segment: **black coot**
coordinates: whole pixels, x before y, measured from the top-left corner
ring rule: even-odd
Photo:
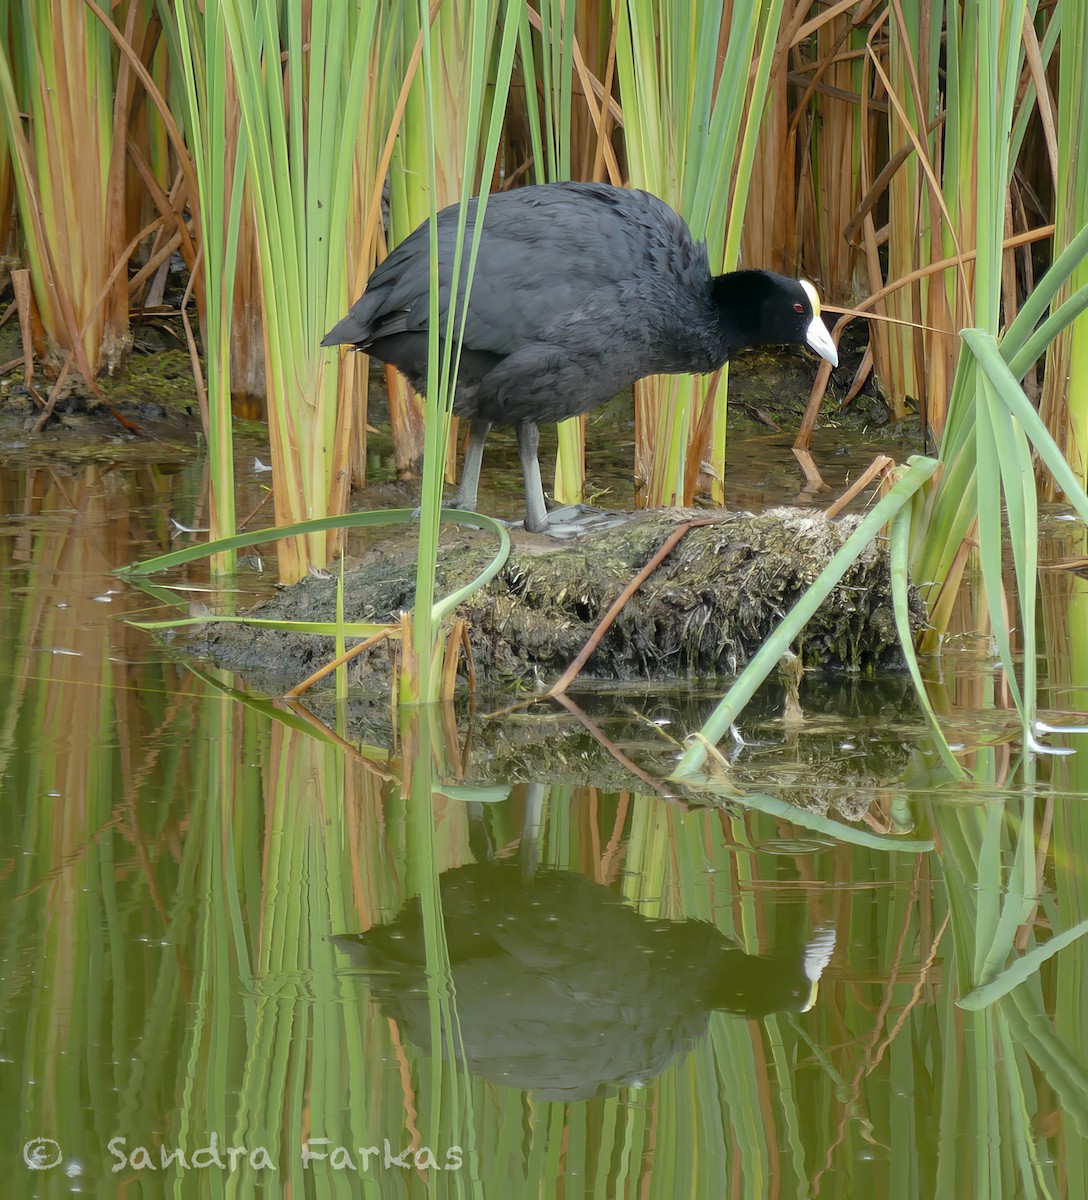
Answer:
[[[765,344],[804,343],[835,365],[836,347],[819,316],[819,302],[813,285],[764,271],[745,270],[712,277],[705,245],[694,242],[686,222],[660,199],[641,191],[600,184],[556,183],[522,188],[489,196],[468,308],[453,411],[472,423],[460,488],[449,506],[475,509],[484,440],[492,424],[515,425],[526,494],[525,529],[544,531],[547,517],[537,457],[539,421],[557,421],[592,410],[646,375],[713,372],[741,348]],[[397,367],[419,391],[426,385],[429,305],[429,235],[426,221],[391,252],[372,274],[363,295],[321,342],[326,346],[348,344]],[[457,205],[438,214],[440,316],[445,329],[458,216]],[[468,262],[477,203],[469,204],[463,262]]]
[[[810,1009],[817,999],[817,984],[835,947],[834,930],[823,927],[804,943],[786,935],[768,956],[749,955],[707,922],[650,919],[633,910],[609,889],[578,874],[540,868],[528,879],[515,859],[457,867],[440,875],[441,910],[459,1016],[456,1051],[442,1050],[471,1071],[507,1086],[536,1089],[539,1100],[576,1100],[609,1093],[653,1078],[706,1034],[711,1012],[722,1010],[748,1018]],[[372,991],[406,1039],[432,1050],[425,933],[419,898],[414,897],[390,924],[376,926],[364,933],[335,936],[333,941],[369,978]]]

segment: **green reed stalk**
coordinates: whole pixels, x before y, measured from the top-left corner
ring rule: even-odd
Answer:
[[[389,244],[394,247],[427,219],[433,210],[440,210],[460,198],[467,179],[472,192],[483,188],[483,179],[478,176],[481,128],[472,126],[473,95],[483,86],[490,64],[478,58],[470,6],[446,2],[430,7],[395,0],[389,7],[397,12],[400,73],[405,77],[414,72],[389,167]],[[391,431],[398,475],[415,472],[425,445],[426,406],[397,371],[387,367]],[[422,36],[430,51],[434,85],[442,99],[435,109],[429,106],[422,76],[412,64]],[[447,442],[446,477],[451,483],[455,477],[457,420],[453,420]]]
[[[1064,930],[1088,920],[1088,875],[1082,865],[1088,861],[1088,808],[1080,798],[1088,794],[1088,759],[1083,752],[1063,759],[1054,778],[1053,888],[1057,910],[1057,927]],[[1048,653],[1053,682],[1062,688],[1063,701],[1071,711],[1088,712],[1088,578],[1065,572],[1047,572],[1042,587],[1060,595],[1057,603],[1047,608],[1047,647],[1060,647],[1059,653]],[[1082,1015],[1088,1010],[1088,979],[1082,954],[1059,954],[1054,969],[1053,998],[1054,1035],[1063,1041],[1069,1063],[1088,1064],[1088,1035]],[[1088,1145],[1075,1129],[1062,1130],[1059,1157],[1071,1195],[1088,1187]],[[1066,548],[1083,554],[1086,549],[1083,529],[1069,534]]]
[[[347,502],[353,405],[337,410],[337,373],[334,353],[320,349],[322,336],[342,314],[349,267],[342,249],[352,190],[358,128],[364,119],[381,127],[389,118],[384,104],[368,112],[363,103],[372,70],[382,70],[377,5],[354,6],[319,0],[307,7],[267,0],[251,5],[238,0],[222,0],[222,17],[237,87],[248,153],[248,182],[258,231],[264,305],[269,421],[277,524],[344,511]],[[280,544],[280,578],[295,581],[312,565],[324,565],[335,545],[335,535],[316,534]]]
[[[534,151],[534,176],[537,183],[570,179],[571,172],[573,52],[577,6],[560,0],[548,0],[539,5],[541,21],[540,44],[540,86],[543,98],[543,113],[539,111],[535,88],[525,87],[526,105]],[[579,416],[559,423],[557,427],[557,453],[554,480],[554,497],[562,503],[579,503],[584,499],[585,476],[585,416]],[[532,37],[526,19],[521,28],[522,63],[527,81],[535,79]]]
[[[1018,302],[1013,250],[994,257],[995,222],[1004,238],[1020,224],[1021,188],[1012,175],[1030,122],[1037,110],[1045,119],[1050,105],[1039,106],[1026,48],[1042,72],[1053,54],[1059,22],[1052,18],[1040,45],[1034,33],[1035,0],[998,14],[991,6],[945,4],[934,9],[916,0],[905,0],[888,11],[886,60],[875,34],[870,36],[870,66],[887,93],[890,109],[888,125],[893,161],[904,154],[888,185],[887,278],[896,279],[936,261],[966,256],[959,264],[892,293],[881,307],[891,315],[927,328],[892,326],[873,334],[876,363],[897,416],[906,414],[908,397],[918,402],[936,440],[943,434],[959,349],[955,330],[977,324],[997,332],[1000,305],[1006,320]],[[879,274],[875,230],[869,220],[867,237],[870,272]]]
[[[783,4],[781,0],[746,0],[727,9],[719,0],[623,0],[619,12],[616,64],[631,182],[664,198],[687,218],[696,237],[708,241],[712,270],[728,270],[737,266],[741,226]],[[698,381],[688,376],[654,377],[636,385],[636,475],[645,485],[640,504],[690,504],[704,460],[709,463],[717,502],[722,502],[725,465],[725,404],[717,375]],[[750,87],[737,87],[737,81],[749,79]]]
[[[277,724],[272,731],[263,811],[268,815],[263,894],[259,903],[259,941],[253,946],[254,973],[278,995],[260,991],[247,1006],[247,1057],[240,1087],[239,1138],[259,1130],[271,1146],[282,1133],[283,1178],[301,1193],[318,1170],[305,1168],[299,1148],[312,1136],[317,1153],[331,1153],[334,1146],[357,1146],[356,1127],[373,1122],[369,1104],[353,1105],[348,1097],[365,1095],[366,1047],[350,981],[342,988],[334,975],[341,963],[330,937],[353,928],[348,905],[351,866],[345,817],[345,756],[339,747],[317,743],[308,734]],[[311,981],[303,992],[289,982],[302,979]],[[315,1140],[328,1137],[328,1146]]]
[[[422,80],[430,120],[426,127],[430,145],[431,217],[430,226],[431,282],[423,485],[420,508],[420,538],[411,647],[406,644],[400,690],[401,702],[411,704],[438,699],[441,626],[434,605],[441,502],[457,366],[463,334],[464,314],[451,302],[446,328],[441,328],[439,313],[436,218],[439,205],[438,158],[434,148],[440,127],[435,115],[439,100],[437,61],[433,50],[425,0],[421,0],[420,18],[423,30]],[[474,0],[469,18],[471,66],[467,76],[473,83],[467,94],[463,175],[457,248],[452,266],[451,296],[456,296],[463,270],[468,295],[486,208],[486,194],[482,195],[467,261],[462,255],[467,202],[472,192],[476,153],[486,121],[486,136],[483,140],[482,177],[490,179],[497,156],[516,46],[522,0],[510,0],[502,6],[501,38],[497,50],[494,44],[499,6],[493,1]],[[496,54],[493,75],[489,67]]]
[[[974,1163],[977,1183],[966,1190],[974,1194],[1052,1195],[1055,1182],[1051,1161],[1038,1155],[1032,1117],[1038,1102],[1037,1082],[1041,1076],[1058,1094],[1069,1121],[1083,1134],[1088,1107],[1088,1075],[1047,1015],[1051,1009],[1040,970],[1025,977],[1011,993],[1000,995],[1000,986],[986,990],[1010,960],[1029,962],[1063,934],[1054,926],[1052,909],[1036,930],[1039,875],[1036,804],[1049,789],[1036,776],[1034,759],[1026,755],[1018,771],[1025,798],[1019,809],[1007,799],[1010,780],[991,751],[980,753],[975,773],[979,782],[1002,793],[980,805],[931,804],[930,814],[942,848],[942,863],[949,893],[953,952],[949,975],[956,977],[957,1021],[964,1031],[959,1072],[961,1081],[966,1071],[976,1082],[968,1097],[961,1088],[948,1088],[949,1124],[955,1123],[958,1141],[967,1127],[978,1147]],[[1005,1153],[994,1157],[997,1143]]]
[[[1001,340],[999,351],[982,331],[965,331],[975,356],[961,356],[949,409],[950,420],[942,447],[942,470],[938,485],[929,491],[914,526],[912,556],[915,577],[931,590],[931,624],[936,634],[944,631],[962,570],[961,544],[979,515],[976,439],[976,402],[982,365],[1003,403],[1026,430],[1031,442],[1056,484],[1079,510],[1088,513],[1084,489],[1017,383],[1050,342],[1088,307],[1088,284],[1048,315],[1046,310],[1088,248],[1088,225],[1081,229],[1029,297]],[[1023,486],[1019,476],[1032,474],[1029,460],[1018,460],[1008,483],[1014,488]],[[1029,531],[1020,530],[1022,543]]]
[[[234,289],[247,153],[244,140],[239,145],[237,103],[228,81],[230,62],[222,5],[216,0],[199,5],[195,0],[180,0],[176,7],[178,50],[187,108],[187,133],[199,190],[200,243],[202,247],[201,272],[205,306],[204,340],[208,409],[204,426],[208,437],[210,490],[209,519],[211,540],[233,536],[236,531],[231,396],[231,342]],[[231,571],[236,560],[232,551],[213,559],[213,570]]]
[[[8,128],[7,104],[4,100],[4,116],[0,120],[0,255],[14,258],[17,244],[18,229],[15,211],[15,163],[11,139]],[[11,18],[12,0],[1,0],[0,5],[0,28],[8,32],[11,28]]]
[[[207,1130],[227,1130],[235,1114],[247,1046],[259,1036],[254,1019],[254,955],[245,930],[245,914],[259,912],[261,901],[261,869],[243,869],[259,852],[265,812],[259,772],[242,767],[257,760],[254,713],[210,688],[194,696],[197,719],[185,813],[187,824],[169,929],[171,941],[186,948],[186,979],[177,983],[177,1006],[184,990],[187,1017],[180,1025],[183,1042],[176,1052],[177,1074],[193,1080],[207,1072],[204,1088],[181,1088],[171,1124],[177,1145],[191,1145],[203,1139]],[[263,1129],[259,1131],[263,1146],[276,1150]],[[231,1035],[240,1024],[247,1031],[244,1040]],[[237,998],[247,996],[242,1015],[238,1013]]]
[[[1046,311],[1083,256],[1088,227],[1078,232],[1010,324],[999,346],[996,340],[1002,326],[1003,247],[1007,195],[1016,136],[1015,103],[1021,66],[1023,20],[1032,12],[1024,2],[1003,7],[987,4],[965,13],[963,28],[950,24],[949,63],[957,63],[963,91],[974,92],[977,79],[979,101],[970,111],[977,125],[972,131],[961,126],[956,152],[974,173],[977,246],[972,293],[975,329],[965,330],[941,448],[941,473],[916,514],[912,555],[913,574],[929,592],[932,626],[925,643],[931,647],[947,626],[955,593],[965,567],[964,538],[977,526],[987,620],[1001,649],[1002,661],[1029,740],[1035,719],[1035,571],[1038,537],[1032,457],[1034,447],[1076,508],[1088,512],[1088,499],[1018,384],[1049,341],[1081,311],[1079,293],[1046,318]],[[1017,621],[1023,653],[1022,684],[1015,679],[1010,621],[1003,591],[1003,506],[1009,530],[1020,612]]]
[[[464,1147],[475,1145],[472,1092],[465,1065],[456,1062],[462,1048],[456,996],[443,917],[438,863],[450,860],[449,836],[461,822],[455,816],[436,830],[437,775],[436,764],[440,761],[442,741],[435,708],[402,713],[401,738],[410,777],[403,781],[402,797],[406,806],[408,886],[410,893],[419,896],[426,968],[430,1050],[428,1083],[430,1094],[425,1126],[437,1142],[439,1130],[450,1131]]]
[[[1083,149],[1084,130],[1088,119],[1088,9],[1082,4],[1055,7],[1050,24],[1060,26],[1061,49],[1058,82],[1055,247],[1065,246],[1088,222],[1088,158]],[[1088,316],[1081,316],[1053,342],[1048,351],[1044,390],[1040,409],[1048,428],[1057,439],[1082,484],[1088,487]],[[1088,257],[1075,268],[1061,298],[1088,284]]]

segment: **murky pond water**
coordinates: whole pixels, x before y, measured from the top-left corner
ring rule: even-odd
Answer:
[[[391,738],[358,744],[206,665],[190,664],[123,619],[160,614],[112,571],[169,547],[172,519],[200,526],[199,465],[0,471],[0,1096],[2,1196],[179,1196],[1082,1197],[1088,1194],[1088,966],[1078,928],[1088,917],[1088,743],[1071,757],[1028,758],[982,639],[964,639],[931,668],[931,697],[972,778],[957,782],[942,765],[904,681],[807,678],[802,685],[803,723],[783,723],[779,684],[769,684],[748,710],[713,796],[669,799],[621,767],[648,747],[670,755],[715,691],[576,696],[579,712],[535,710],[493,736],[458,712],[402,713]],[[1048,712],[1086,713],[1086,580],[1068,572],[1042,572]],[[735,486],[787,499],[752,470]],[[764,450],[737,451],[771,477]]]

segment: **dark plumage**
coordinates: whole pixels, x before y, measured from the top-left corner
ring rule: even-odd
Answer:
[[[524,878],[517,863],[509,861],[456,867],[440,876],[441,908],[457,1007],[458,1042],[453,1054],[445,1044],[442,1051],[475,1073],[509,1086],[536,1089],[539,1099],[582,1099],[653,1078],[703,1037],[713,1010],[751,1018],[778,1012],[806,1011],[815,1003],[817,983],[834,947],[833,931],[822,928],[805,944],[787,939],[769,956],[748,955],[708,923],[694,920],[669,921],[645,918],[600,884],[574,873],[539,869],[531,879]],[[394,921],[359,934],[335,936],[332,940],[369,979],[372,992],[407,1039],[428,1050],[432,1049],[425,934],[418,896],[410,900]]]
[[[539,532],[548,524],[537,459],[538,421],[557,421],[592,410],[647,374],[713,372],[741,348],[764,344],[805,343],[835,364],[835,346],[819,316],[819,304],[813,286],[765,271],[742,271],[712,277],[705,245],[694,242],[686,222],[661,200],[645,192],[599,184],[557,183],[522,188],[489,196],[470,297],[453,412],[471,420],[470,443],[454,507],[475,508],[483,442],[492,424],[516,425],[526,496],[525,528]],[[426,222],[394,249],[372,274],[363,295],[322,341],[325,346],[347,344],[396,366],[419,391],[426,385],[429,300],[429,234]],[[440,313],[445,328],[458,217],[457,205],[438,214]],[[470,201],[463,262],[471,247],[477,200]]]

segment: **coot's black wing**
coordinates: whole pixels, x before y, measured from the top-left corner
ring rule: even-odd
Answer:
[[[640,343],[673,291],[686,287],[705,290],[710,280],[705,248],[693,243],[686,225],[665,203],[647,193],[601,185],[572,183],[536,186],[490,196],[486,205],[483,234],[475,268],[464,339],[464,347],[505,357],[533,344],[575,349],[632,338]],[[363,349],[386,336],[427,331],[429,311],[429,231],[426,222],[395,248],[371,276],[363,296],[325,338],[322,345],[353,344]],[[458,216],[457,205],[439,213],[440,317],[447,319]],[[477,208],[475,199],[469,205],[463,262],[467,263]]]

